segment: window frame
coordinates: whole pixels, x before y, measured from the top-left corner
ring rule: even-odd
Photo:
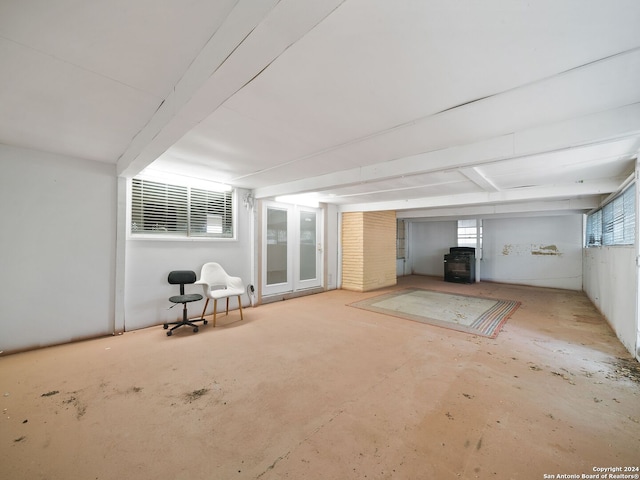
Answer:
[[[483,250],[483,221],[479,218],[473,218],[471,219],[460,219],[456,221],[456,245],[459,247],[470,247],[475,248],[475,257],[482,260]],[[473,238],[473,242],[469,241]]]
[[[621,246],[625,247],[634,246],[637,240],[635,237],[637,209],[636,200],[636,183],[634,182],[612,198],[595,210],[586,215],[583,244],[585,248],[590,248],[608,246]]]
[[[220,242],[237,241],[237,224],[238,208],[237,189],[232,189],[224,191],[214,188],[208,188],[203,182],[193,185],[178,179],[169,181],[141,175],[127,180],[127,200],[126,215],[127,239],[132,240],[184,241],[208,241]],[[134,208],[134,181],[150,182],[157,185],[164,185],[170,188],[186,189],[186,229],[182,231],[169,232],[163,231],[156,233],[147,230],[136,233],[133,228]],[[231,216],[230,228],[232,233],[228,236],[223,236],[193,231],[193,220],[192,193],[193,189],[199,193],[206,192],[221,196],[230,195],[229,209]],[[209,212],[204,212],[206,217]]]
[[[404,219],[396,219],[396,260],[406,260],[406,223]]]

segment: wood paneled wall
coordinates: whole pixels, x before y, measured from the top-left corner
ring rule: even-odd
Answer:
[[[342,218],[342,288],[349,290],[362,291],[367,291],[396,284],[396,218],[395,211],[383,211],[379,212],[344,212]]]

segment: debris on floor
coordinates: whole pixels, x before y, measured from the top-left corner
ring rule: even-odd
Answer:
[[[610,364],[614,366],[614,371],[606,375],[607,378],[612,379],[616,379],[627,378],[635,382],[640,383],[640,362],[634,359],[617,358],[616,361]]]
[[[209,392],[209,388],[201,388],[203,389],[195,390],[186,394],[185,393],[186,400],[190,403],[195,400],[196,400]]]

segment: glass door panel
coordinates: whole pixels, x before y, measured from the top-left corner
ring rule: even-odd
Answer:
[[[286,284],[288,281],[288,242],[288,213],[286,209],[267,207],[266,238],[266,286],[281,284]]]
[[[317,277],[316,258],[317,228],[316,213],[307,211],[299,211],[299,278],[301,281],[314,279]]]
[[[263,236],[262,291],[264,295],[271,295],[318,287],[322,285],[322,275],[323,255],[321,245],[322,233],[322,210],[311,208],[265,201],[263,211]]]

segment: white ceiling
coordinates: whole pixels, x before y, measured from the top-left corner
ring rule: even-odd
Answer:
[[[405,0],[401,2],[386,0],[109,0],[89,2],[74,0],[1,0],[0,11],[0,143],[117,164],[118,174],[132,177],[146,168],[209,179],[253,190],[256,198],[305,193],[348,210],[396,209],[405,218],[424,216],[561,213],[588,211],[621,186],[633,171],[640,141],[640,3],[636,0],[484,0]]]

